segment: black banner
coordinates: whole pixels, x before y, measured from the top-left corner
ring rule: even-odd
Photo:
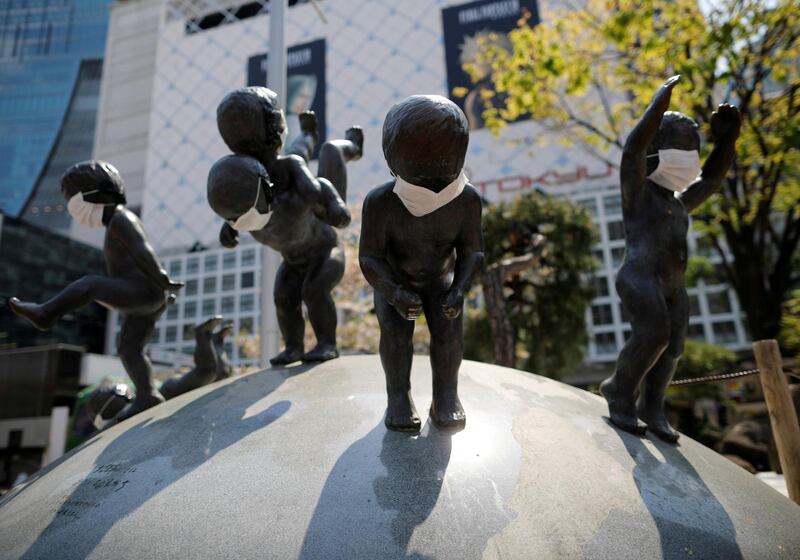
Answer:
[[[465,63],[474,61],[479,48],[479,39],[488,37],[493,32],[498,37],[493,41],[510,50],[510,42],[507,36],[508,32],[516,28],[519,20],[526,12],[530,14],[529,24],[533,25],[540,22],[536,0],[480,0],[468,3],[443,9],[442,13],[447,77],[448,81],[448,96],[464,110],[469,120],[471,129],[479,129],[484,127],[484,122],[482,117],[483,103],[480,98],[480,91],[491,84],[490,69],[487,67],[479,82],[474,84],[463,69]],[[454,88],[464,88],[469,91],[466,96],[458,97],[453,95]]]
[[[325,68],[326,44],[324,38],[287,48],[287,101],[285,109],[287,123],[289,127],[287,143],[291,142],[300,132],[298,113],[308,110],[315,111],[318,120],[320,139],[313,157],[316,158],[320,145],[326,140],[326,89]],[[267,74],[267,53],[248,58],[247,86],[269,86]]]

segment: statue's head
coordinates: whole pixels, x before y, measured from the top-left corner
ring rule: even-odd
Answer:
[[[394,174],[415,185],[426,187],[437,192],[455,180],[463,169],[469,138],[469,125],[463,111],[454,103],[447,98],[435,95],[413,95],[398,103],[390,109],[384,121],[382,142],[385,158],[390,169]]]
[[[663,116],[656,136],[647,150],[647,155],[657,154],[659,150],[674,149],[688,151],[699,151],[700,145],[700,139],[697,122],[681,112],[667,111]],[[652,173],[656,168],[660,159],[656,157],[648,157],[647,162],[647,174]]]
[[[260,160],[278,154],[282,148],[287,127],[282,109],[279,105],[276,93],[265,87],[246,87],[232,92],[225,96],[217,107],[217,123],[219,131],[225,143],[234,153],[252,156]]]
[[[268,174],[264,166],[255,158],[245,155],[236,154],[223,157],[214,164],[209,172],[207,184],[207,195],[208,201],[213,211],[222,218],[233,225],[240,218],[248,213],[262,215],[266,215],[270,211],[271,196],[271,186]]]
[[[66,170],[61,178],[61,191],[67,201],[79,193],[83,193],[83,201],[102,205],[121,204],[126,203],[123,181],[117,169],[109,163],[98,160],[91,160],[75,164]]]

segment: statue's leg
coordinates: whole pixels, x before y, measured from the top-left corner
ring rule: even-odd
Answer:
[[[344,271],[344,252],[339,246],[333,248],[322,258],[308,269],[302,288],[302,298],[306,305],[310,322],[317,340],[316,347],[303,356],[303,361],[326,361],[339,356],[336,339],[337,316],[335,303],[331,292],[342,278]]]
[[[132,403],[120,412],[117,418],[121,421],[164,401],[164,397],[160,393],[153,385],[151,363],[144,351],[145,346],[153,334],[154,326],[162,311],[149,315],[125,315],[122,322],[119,338],[118,350],[119,356],[128,375],[135,385],[136,395]]]
[[[670,324],[671,328],[669,344],[656,363],[645,376],[637,403],[637,412],[640,419],[647,424],[648,429],[665,441],[674,443],[678,440],[679,434],[673,430],[664,412],[664,406],[665,394],[683,352],[688,325],[689,313],[689,300],[685,289],[681,288],[668,302],[670,315]]]
[[[217,371],[215,381],[230,377],[233,375],[233,368],[230,362],[224,345],[226,337],[233,333],[233,321],[227,321],[222,325],[221,329],[213,334],[212,341],[214,348],[217,361],[216,370]]]
[[[94,301],[100,302],[117,309],[130,307],[132,302],[148,304],[154,303],[156,308],[164,302],[163,293],[159,294],[151,285],[128,279],[93,275],[84,277],[70,284],[55,296],[42,304],[22,302],[16,298],[9,299],[9,305],[13,312],[26,319],[39,329],[45,330],[51,327],[56,320],[71,312],[76,311]]]
[[[347,198],[347,177],[346,162],[360,159],[363,152],[363,132],[361,128],[353,126],[345,132],[345,139],[339,139],[326,142],[320,147],[318,171],[317,175],[328,179],[345,202]]]
[[[433,385],[433,397],[429,416],[437,426],[444,428],[463,428],[466,421],[465,414],[457,393],[459,368],[463,357],[463,314],[452,320],[444,319],[441,308],[447,287],[442,286],[431,292],[422,294],[423,306],[430,334],[430,356]]]
[[[285,349],[269,361],[274,365],[286,365],[301,360],[304,348],[303,340],[305,327],[302,312],[301,290],[304,276],[302,272],[287,265],[284,260],[279,267],[276,275],[274,293],[274,297],[279,327],[283,338]]]
[[[638,422],[636,410],[636,395],[642,380],[647,372],[651,369],[669,344],[670,320],[665,300],[656,279],[623,267],[618,274],[617,289],[623,304],[631,317],[632,334],[620,353],[618,357],[615,373],[600,385],[600,391],[608,403],[611,422],[624,430],[640,435],[645,432],[645,426]]]
[[[380,328],[379,352],[386,379],[387,407],[384,423],[389,430],[416,432],[420,430],[421,424],[410,393],[410,375],[413,356],[413,343],[414,321],[405,320],[392,305],[376,291],[374,295],[375,309]]]
[[[195,368],[181,376],[168,379],[160,386],[160,392],[167,400],[174,397],[207,384],[213,381],[217,370],[217,361],[216,354],[211,341],[213,331],[224,319],[220,316],[215,316],[194,327],[196,344],[194,352]]]

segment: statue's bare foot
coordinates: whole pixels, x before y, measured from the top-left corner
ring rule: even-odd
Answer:
[[[314,139],[315,143],[319,141],[318,120],[314,111],[304,111],[298,115],[299,125],[300,123],[301,132],[305,135],[311,136]]]
[[[290,364],[296,362],[301,361],[303,357],[303,349],[298,349],[287,348],[274,357],[270,359],[270,363],[274,366],[281,366]]]
[[[48,330],[54,322],[51,318],[47,317],[43,311],[42,306],[38,304],[20,301],[17,297],[13,297],[8,300],[8,305],[15,314],[29,321],[35,327],[40,330]]]
[[[364,133],[362,128],[358,126],[354,126],[347,129],[345,133],[345,139],[346,139],[353,143],[356,149],[350,154],[353,161],[360,159],[363,154]]]
[[[224,344],[224,340],[233,333],[234,327],[234,323],[232,320],[228,320],[223,323],[221,328],[213,334],[213,341],[215,345],[220,347]]]
[[[406,432],[419,432],[421,428],[421,422],[414,405],[413,401],[408,393],[402,393],[398,395],[389,395],[387,408],[384,422],[387,429],[395,431]]]
[[[212,333],[217,326],[223,322],[224,318],[220,315],[216,315],[211,317],[205,321],[195,326],[195,332],[203,332]]]
[[[658,437],[664,441],[670,443],[675,443],[679,440],[679,435],[672,427],[663,411],[659,410],[652,411],[645,408],[638,408],[638,417],[647,425],[647,429],[652,432]]]
[[[646,431],[646,426],[638,421],[636,413],[635,401],[632,396],[628,397],[620,395],[619,390],[612,377],[600,383],[600,392],[607,402],[609,407],[609,414],[611,422],[618,427],[626,431],[639,436],[644,435]]]
[[[464,429],[466,422],[466,416],[457,394],[455,391],[447,391],[440,395],[435,395],[430,407],[429,416],[436,426],[443,429]]]
[[[331,360],[339,357],[338,349],[334,345],[326,344],[318,344],[315,348],[303,355],[302,360],[305,362],[321,362]]]
[[[122,410],[117,417],[117,421],[121,422],[145,410],[162,403],[165,399],[158,390],[153,389],[152,392],[143,394],[137,394],[133,401]]]

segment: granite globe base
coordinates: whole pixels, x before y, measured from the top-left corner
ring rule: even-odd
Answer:
[[[209,385],[164,403],[104,432],[34,476],[24,487],[13,490],[0,503],[0,558],[53,559],[90,558],[383,559],[574,558],[607,559],[682,558],[795,558],[800,548],[800,508],[733,463],[684,436],[678,446],[621,432],[608,423],[602,398],[537,375],[469,361],[461,367],[460,396],[467,413],[467,427],[458,433],[438,430],[422,414],[423,430],[418,436],[386,431],[383,424],[385,397],[383,372],[377,356],[350,356],[313,366],[266,370]],[[430,369],[427,357],[415,357],[411,386],[419,411],[426,411],[430,401]]]

